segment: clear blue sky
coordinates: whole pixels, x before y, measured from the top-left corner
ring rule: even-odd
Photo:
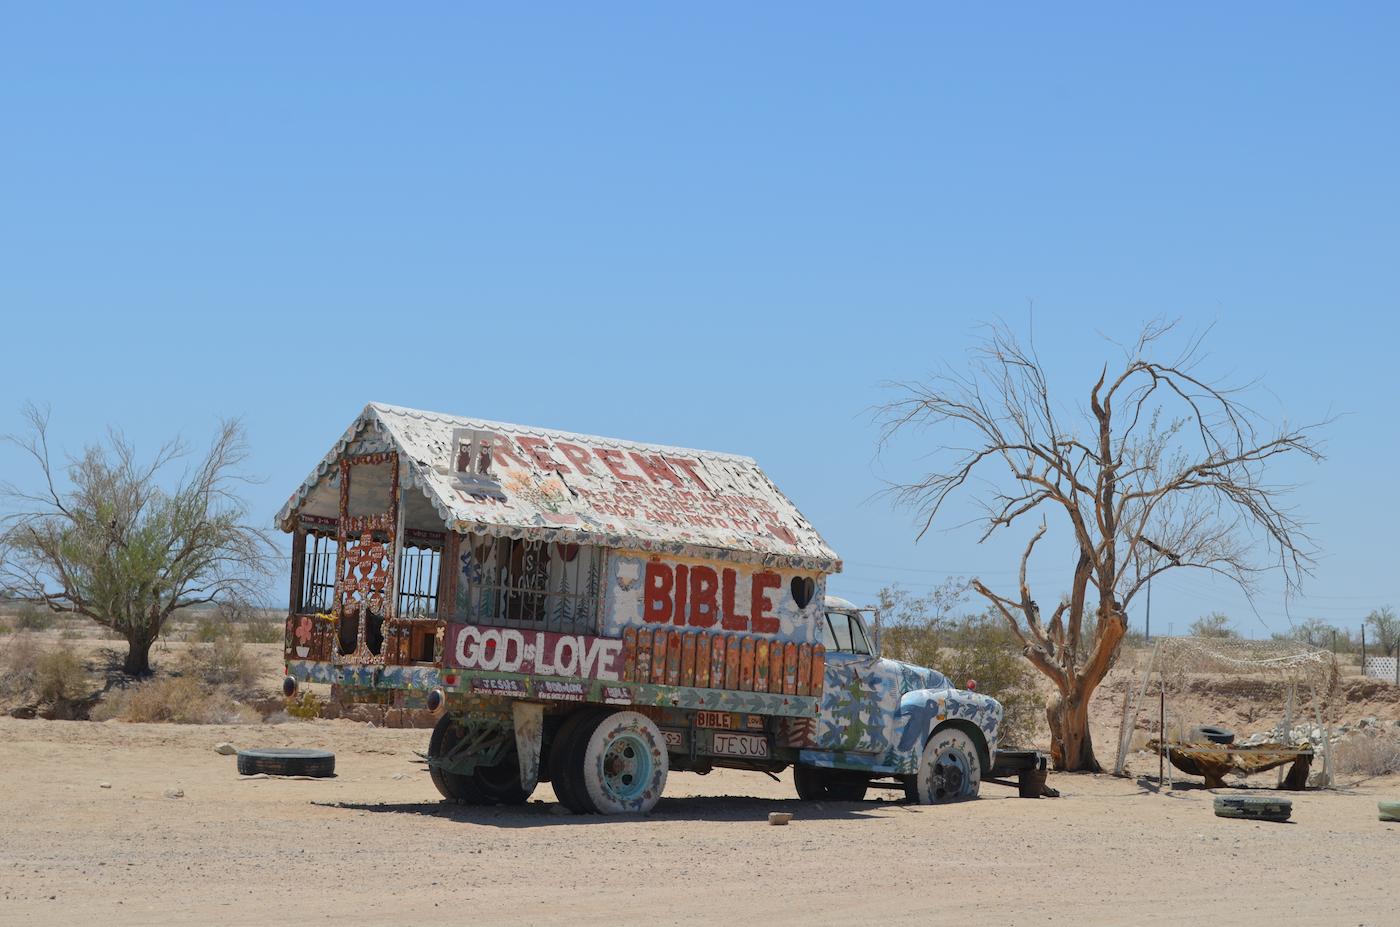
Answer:
[[[960,363],[976,322],[998,314],[1021,326],[1034,299],[1037,340],[1068,403],[1083,395],[1111,351],[1096,332],[1131,339],[1143,319],[1166,313],[1195,328],[1216,319],[1211,370],[1265,379],[1264,411],[1301,420],[1347,412],[1327,433],[1329,462],[1279,473],[1309,483],[1296,497],[1326,555],[1293,614],[1356,627],[1370,608],[1400,599],[1395,533],[1398,102],[1397,9],[1394,5],[839,6],[808,4],[719,5],[10,4],[0,8],[0,299],[4,320],[0,432],[19,430],[24,399],[52,405],[54,436],[74,450],[113,423],[149,449],[177,431],[204,443],[219,415],[245,415],[263,484],[250,497],[260,518],[270,516],[368,400],[754,456],[849,564],[831,590],[862,603],[893,580],[919,591],[951,572],[1009,582],[1030,524],[979,548],[973,529],[932,532],[916,545],[909,517],[867,500],[885,478],[914,474],[915,444],[878,463],[866,409],[882,401],[880,380],[919,375],[939,357]],[[1219,608],[1255,636],[1288,626],[1277,582],[1248,610],[1238,594],[1191,576],[1161,581],[1153,591],[1154,631]],[[1068,537],[1051,533],[1033,575],[1038,600],[1052,602],[1067,585]],[[9,449],[0,452],[4,475],[26,483],[31,474]]]

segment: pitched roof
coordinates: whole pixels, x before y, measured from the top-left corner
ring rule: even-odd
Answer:
[[[841,562],[809,522],[749,457],[647,444],[453,416],[370,403],[277,514],[277,525],[290,532],[302,516],[336,517],[339,511],[339,461],[342,457],[399,451],[404,485],[421,491],[423,500],[408,492],[407,515],[409,529],[468,532],[738,561],[830,573],[841,571]],[[482,485],[461,482],[454,472],[454,428],[494,433],[492,480]]]

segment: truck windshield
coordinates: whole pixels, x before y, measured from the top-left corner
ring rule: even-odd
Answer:
[[[869,655],[871,651],[861,619],[856,615],[833,611],[827,611],[826,616],[823,642],[828,651]]]

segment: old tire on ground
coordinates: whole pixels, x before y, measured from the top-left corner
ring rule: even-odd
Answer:
[[[793,768],[794,783],[800,799],[806,801],[860,801],[864,799],[869,787],[868,781],[855,774],[844,775],[841,771],[823,768],[797,766]]]
[[[430,777],[434,785],[444,798],[474,804],[485,804],[485,799],[475,788],[469,777],[449,772],[430,765]],[[439,758],[446,755],[458,741],[460,735],[456,727],[455,719],[445,713],[437,722],[430,737],[428,752],[429,757]]]
[[[1382,801],[1378,803],[1379,821],[1400,822],[1400,801]]]
[[[601,814],[648,813],[654,808],[664,790],[669,770],[669,758],[664,736],[653,720],[642,714],[631,711],[615,711],[589,720],[578,728],[571,750],[574,759],[570,771],[574,773],[572,787],[577,796],[585,797],[590,808]]]
[[[935,804],[976,798],[979,794],[982,771],[981,756],[971,736],[961,729],[948,727],[937,731],[929,738],[921,755],[915,786],[917,800],[922,804]]]
[[[594,813],[594,809],[587,803],[586,796],[581,799],[575,791],[576,777],[572,769],[573,750],[580,730],[598,721],[606,713],[595,710],[583,710],[568,717],[553,738],[549,753],[550,773],[550,783],[560,803],[577,814]]]
[[[1214,813],[1220,817],[1279,822],[1286,822],[1291,814],[1291,801],[1287,799],[1267,797],[1233,797],[1221,796],[1214,799]]]
[[[237,769],[242,776],[259,774],[297,776],[328,777],[334,775],[335,759],[334,754],[328,751],[296,748],[264,748],[239,751],[237,755]]]
[[[1216,744],[1232,744],[1235,739],[1234,733],[1226,729],[1213,726],[1200,726],[1192,729],[1187,741],[1198,742],[1198,738],[1205,738],[1208,742]]]

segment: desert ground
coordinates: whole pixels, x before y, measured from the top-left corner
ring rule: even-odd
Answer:
[[[443,804],[414,753],[426,747],[427,730],[379,727],[346,718],[272,724],[190,725],[2,719],[0,723],[0,792],[8,831],[0,852],[0,923],[65,925],[334,923],[339,924],[732,924],[765,921],[817,925],[862,921],[1015,925],[1169,923],[1205,918],[1214,926],[1269,924],[1400,924],[1400,824],[1378,822],[1376,801],[1400,799],[1400,776],[1344,779],[1336,789],[1292,793],[1293,821],[1278,825],[1214,817],[1215,794],[1270,794],[1271,773],[1216,792],[1183,775],[1173,788],[1158,787],[1156,758],[1132,754],[1127,776],[1050,774],[1060,798],[1019,799],[1014,788],[986,782],[977,801],[930,807],[903,804],[898,793],[873,791],[863,803],[798,803],[789,772],[775,780],[750,772],[673,773],[659,807],[648,817],[562,816],[546,783],[523,808],[478,808]],[[321,747],[337,753],[336,777],[321,780],[251,779],[237,775],[234,759],[212,749],[223,740],[242,748],[269,746]],[[1096,724],[1110,730],[1122,703],[1109,692]],[[771,811],[794,812],[789,826],[769,826]]]

